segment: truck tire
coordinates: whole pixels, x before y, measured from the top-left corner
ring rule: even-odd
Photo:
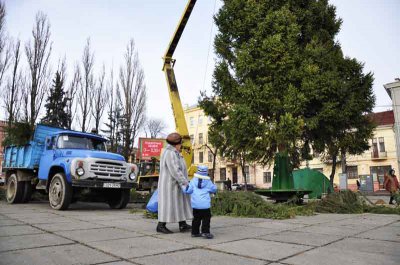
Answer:
[[[130,189],[122,189],[120,190],[110,190],[107,195],[107,201],[111,209],[122,209],[126,207],[130,199]]]
[[[32,193],[32,189],[33,191],[31,181],[26,181],[22,182],[24,185],[24,189],[21,203],[26,203],[30,201],[31,199]]]
[[[64,173],[56,173],[53,177],[50,184],[49,191],[49,202],[51,207],[56,210],[66,210],[69,206],[70,205],[73,193],[71,185],[66,181],[66,178]]]
[[[14,172],[13,174],[11,174],[7,181],[7,185],[6,198],[8,203],[12,204],[19,203],[22,201],[24,190],[25,183],[20,181],[18,181],[17,176]]]

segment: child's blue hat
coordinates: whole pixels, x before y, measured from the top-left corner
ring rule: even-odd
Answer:
[[[210,177],[208,175],[208,167],[204,165],[198,165],[197,167],[197,171],[198,172],[194,173],[194,177],[196,177],[202,179],[210,179]]]

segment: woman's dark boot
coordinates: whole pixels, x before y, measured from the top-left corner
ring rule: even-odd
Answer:
[[[166,223],[164,222],[158,222],[158,224],[156,230],[158,232],[166,234],[169,234],[174,233],[166,227]]]
[[[184,232],[191,231],[192,227],[192,226],[189,225],[185,222],[187,221],[182,221],[180,222],[179,223],[179,228],[180,232]]]

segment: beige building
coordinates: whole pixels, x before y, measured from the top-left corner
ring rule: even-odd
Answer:
[[[361,155],[353,156],[347,156],[347,185],[349,189],[357,189],[356,180],[365,175],[373,176],[374,184],[374,190],[382,189],[383,177],[391,167],[398,171],[396,149],[394,127],[394,118],[393,111],[385,111],[387,112],[374,113],[372,117],[377,125],[373,137],[370,141],[371,148]],[[213,157],[212,153],[213,147],[208,144],[208,128],[210,120],[198,106],[185,107],[185,115],[194,150],[194,163],[207,165],[211,170]],[[253,184],[260,188],[267,188],[272,186],[273,166],[269,167],[265,167],[256,163],[247,165],[245,168],[248,178],[248,183]],[[231,179],[233,183],[243,183],[242,173],[241,169],[236,163],[217,156],[217,159],[214,176],[216,181]],[[323,172],[328,178],[331,172],[332,164],[328,161],[322,161],[318,157],[310,161],[302,163],[301,168],[305,168],[307,164],[311,168]],[[339,174],[342,173],[340,161],[337,166],[334,182],[339,186]]]

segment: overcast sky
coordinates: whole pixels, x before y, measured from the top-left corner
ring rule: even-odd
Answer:
[[[162,58],[187,1],[183,0],[83,0],[6,0],[7,15],[6,20],[6,27],[11,37],[18,37],[25,43],[30,37],[36,12],[40,10],[47,14],[51,24],[51,39],[53,43],[52,61],[55,66],[59,58],[66,56],[68,65],[71,69],[76,61],[80,60],[86,39],[90,37],[95,56],[96,73],[104,63],[109,69],[113,64],[115,72],[122,61],[124,50],[130,38],[134,39],[145,74],[145,80],[148,92],[147,113],[150,118],[162,118],[169,126],[169,131],[175,128],[165,78],[162,69]],[[395,77],[400,77],[400,54],[399,50],[400,36],[400,0],[332,0],[329,2],[337,7],[337,15],[343,19],[342,29],[338,37],[345,55],[356,58],[365,63],[365,71],[372,71],[375,77],[374,90],[377,98],[375,111],[382,111],[391,107],[391,101],[382,85],[393,81]],[[211,79],[214,63],[214,55],[210,39],[210,31],[214,35],[216,29],[213,25],[212,16],[221,4],[218,0],[198,0],[174,55],[176,60],[175,73],[183,105],[195,105],[202,89],[210,91]]]

